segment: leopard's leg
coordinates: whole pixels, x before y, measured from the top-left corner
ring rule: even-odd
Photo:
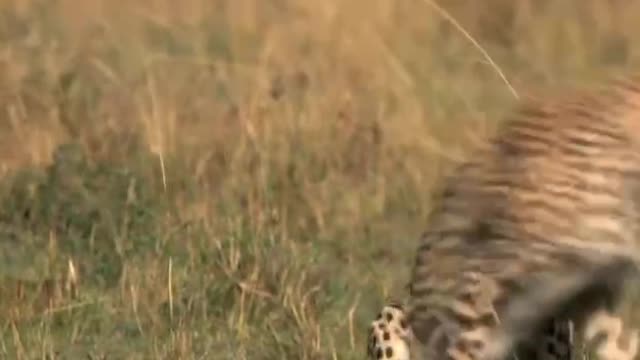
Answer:
[[[584,328],[583,336],[587,346],[592,348],[599,360],[631,360],[635,358],[638,352],[638,331],[635,329],[627,328],[621,318],[613,314],[609,311],[602,308],[595,312],[588,318]]]
[[[376,319],[371,323],[367,348],[368,360],[377,360],[381,359],[390,360],[410,360],[410,352],[409,345],[412,335],[407,323],[405,312],[402,306],[395,304],[390,304],[384,306]]]
[[[502,357],[503,346],[496,341],[495,337],[501,325],[494,305],[504,293],[496,281],[480,273],[468,272],[450,287],[445,283],[441,289],[434,289],[432,283],[425,281],[414,285],[410,306],[409,317],[416,345],[411,347],[412,353],[420,353],[420,359],[457,360],[488,360],[495,354]]]
[[[574,330],[573,322],[567,319],[553,318],[543,330],[542,334],[538,335],[535,340],[536,360],[569,360],[573,359],[573,354],[575,353]]]

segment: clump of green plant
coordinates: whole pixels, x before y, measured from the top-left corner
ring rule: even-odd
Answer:
[[[89,161],[82,147],[77,144],[70,143],[59,146],[55,152],[51,165],[42,170],[32,168],[23,170],[3,180],[0,186],[0,236],[6,251],[0,252],[6,258],[2,263],[2,272],[13,274],[20,273],[20,268],[40,266],[39,272],[55,271],[52,267],[64,266],[67,258],[75,259],[82,272],[87,274],[85,280],[96,286],[109,286],[114,284],[120,276],[122,260],[155,247],[155,238],[159,232],[158,223],[165,210],[165,201],[153,193],[143,174],[135,171],[136,167],[102,161]]]

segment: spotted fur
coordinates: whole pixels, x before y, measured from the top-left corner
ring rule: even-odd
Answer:
[[[410,284],[408,320],[414,336],[411,352],[416,359],[501,360],[514,353],[525,354],[519,360],[539,357],[534,350],[553,324],[574,325],[581,339],[603,360],[630,360],[637,354],[637,336],[634,330],[627,329],[615,312],[624,290],[624,282],[637,274],[640,214],[640,75],[613,81],[600,90],[577,92],[557,101],[522,105],[506,123],[502,130],[478,149],[446,179],[418,248]]]
[[[412,335],[407,323],[403,306],[393,303],[383,307],[376,319],[370,324],[369,338],[367,346],[367,350],[368,358],[372,360],[410,360],[409,344],[411,343]]]
[[[391,303],[384,306],[374,321],[371,322],[368,335],[367,350],[367,360],[408,360],[420,358],[415,351],[412,354],[411,347],[415,340],[412,331],[407,322],[405,309],[397,303]],[[530,342],[523,342],[518,350],[513,353],[513,359],[562,360],[574,360],[573,353],[581,353],[576,350],[573,335],[573,327],[571,321],[561,320],[550,322],[549,327],[537,337],[532,338]]]

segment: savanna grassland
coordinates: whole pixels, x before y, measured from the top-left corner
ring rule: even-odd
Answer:
[[[640,56],[640,2],[581,0],[441,0],[442,10],[423,0],[135,0],[6,0],[0,6],[0,359],[363,359],[367,324],[385,300],[402,297],[416,243],[430,208],[431,193],[453,160],[469,156],[467,146],[493,130],[520,97],[552,93],[563,85],[589,82],[633,68]]]

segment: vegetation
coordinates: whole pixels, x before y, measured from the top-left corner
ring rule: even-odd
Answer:
[[[362,359],[367,325],[385,300],[403,297],[413,251],[428,212],[432,190],[453,160],[466,156],[466,146],[492,130],[517,101],[511,85],[519,97],[552,92],[563,85],[589,81],[631,68],[640,57],[640,3],[607,0],[539,0],[441,1],[444,13],[427,0],[334,0],[312,1],[280,0],[104,0],[10,0],[0,6],[0,357],[11,359]],[[509,82],[509,86],[462,30],[466,31],[489,54]],[[77,294],[69,292],[69,263],[77,273]]]

